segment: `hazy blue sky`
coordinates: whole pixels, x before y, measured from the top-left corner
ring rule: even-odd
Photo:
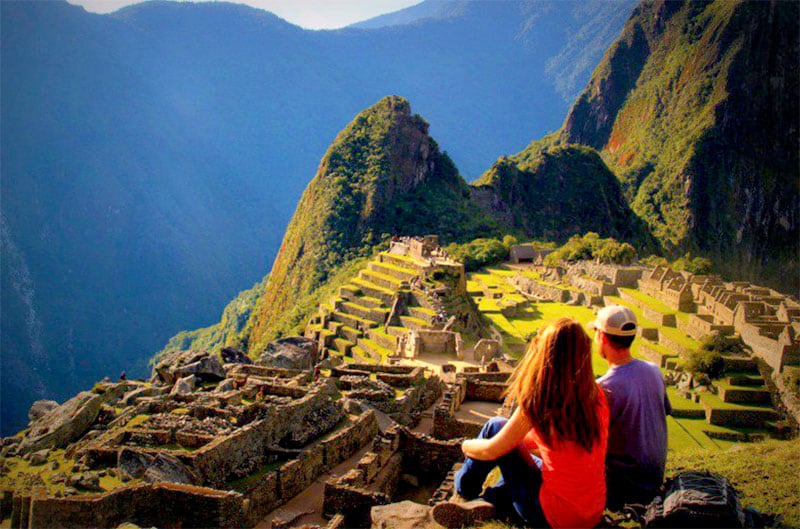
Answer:
[[[338,28],[382,14],[398,10],[421,2],[423,0],[239,0],[234,2],[248,5],[269,11],[292,23],[308,29],[329,29]],[[71,3],[83,6],[86,10],[98,13],[108,13],[129,5],[143,1],[141,0],[67,0]]]

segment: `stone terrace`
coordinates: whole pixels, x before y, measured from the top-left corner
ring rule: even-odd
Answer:
[[[422,352],[428,342],[437,342],[428,335],[442,330],[444,326],[441,309],[437,310],[439,296],[445,294],[436,287],[435,276],[440,273],[450,273],[460,278],[456,284],[465,288],[464,269],[462,265],[446,258],[433,240],[411,240],[407,242],[395,241],[389,251],[381,253],[344,286],[328,302],[320,306],[318,315],[309,322],[305,335],[317,341],[324,356],[343,358],[345,361],[385,363],[389,357],[397,355],[414,357]],[[457,355],[460,350],[460,339],[454,339],[449,347]]]

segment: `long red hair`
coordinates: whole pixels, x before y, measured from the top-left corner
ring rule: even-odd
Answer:
[[[518,404],[531,421],[545,443],[552,447],[554,442],[573,441],[588,451],[601,439],[601,425],[597,410],[598,389],[593,372],[591,357],[591,340],[579,323],[569,318],[560,318],[546,327],[529,345],[525,356],[512,375],[507,393],[513,396]]]

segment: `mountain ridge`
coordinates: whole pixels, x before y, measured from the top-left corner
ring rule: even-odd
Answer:
[[[745,279],[764,280],[776,286],[788,279],[794,292],[800,288],[798,185],[798,77],[796,69],[784,67],[800,60],[797,30],[798,7],[795,3],[719,2],[706,4],[667,2],[639,5],[630,18],[620,38],[609,50],[565,120],[561,141],[582,143],[596,147],[621,180],[634,210],[644,219],[664,246],[675,253],[690,251],[709,255],[720,265],[720,271]]]
[[[127,369],[130,376],[145,372],[146,356],[179,330],[207,326],[236,293],[265,275],[299,196],[342,123],[387,93],[404,93],[435,125],[436,135],[466,175],[477,175],[501,152],[518,150],[531,138],[531,123],[555,128],[568,107],[551,79],[543,77],[536,66],[563,52],[567,34],[534,51],[512,38],[525,13],[492,2],[474,5],[484,16],[373,30],[305,31],[261,10],[222,4],[148,3],[102,16],[64,2],[24,2],[0,1],[2,31],[2,151],[1,178],[5,227],[22,260],[2,264],[5,306],[23,307],[27,298],[39,324],[46,364],[56,366],[66,350],[76,358],[74,375],[56,377],[51,370],[32,368],[34,354],[25,319],[3,312],[3,370],[10,382],[3,385],[1,430],[24,425],[28,402],[41,397],[62,399],[92,381]],[[25,262],[33,294],[24,299],[11,285],[11,277],[22,273]],[[531,25],[561,24],[554,14]],[[609,9],[619,20],[631,3]],[[492,24],[491,12],[497,8],[506,13]],[[572,5],[557,3],[554,11],[570,11]],[[579,25],[591,18],[585,14],[569,24]],[[32,387],[48,388],[34,396]]]

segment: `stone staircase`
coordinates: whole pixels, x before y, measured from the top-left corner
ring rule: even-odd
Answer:
[[[324,347],[329,354],[343,357],[346,361],[373,362],[384,363],[387,357],[395,354],[398,337],[413,329],[432,329],[436,313],[431,309],[416,305],[406,305],[402,313],[397,315],[400,325],[386,326],[393,304],[399,295],[413,304],[409,283],[426,269],[426,265],[406,256],[389,254],[385,252],[380,254],[345,285],[339,288],[336,295],[320,306],[319,313],[306,328],[306,336],[324,342]]]

